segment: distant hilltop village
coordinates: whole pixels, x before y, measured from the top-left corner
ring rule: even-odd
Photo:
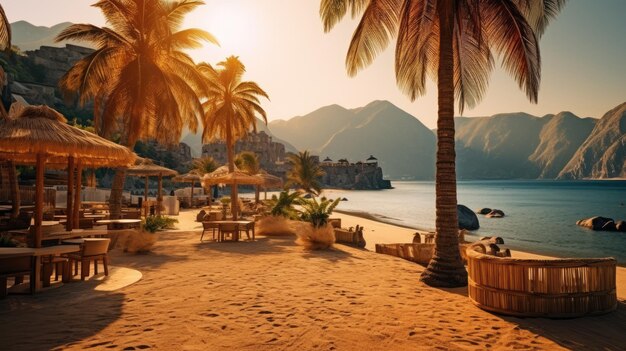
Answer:
[[[323,186],[327,188],[335,188],[361,190],[391,189],[391,182],[383,179],[382,169],[378,165],[378,161],[373,155],[364,162],[349,163],[345,158],[334,162],[328,157],[320,163],[318,155],[314,157],[326,174],[322,179]],[[236,142],[235,147],[235,153],[246,151],[254,152],[260,160],[261,168],[274,175],[284,178],[290,166],[285,162],[287,153],[283,144],[275,141],[264,130],[257,133],[250,133],[247,137]],[[212,156],[218,163],[225,164],[228,158],[225,141],[216,141],[202,146],[202,156]]]

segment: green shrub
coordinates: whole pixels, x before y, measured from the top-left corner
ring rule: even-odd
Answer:
[[[298,192],[294,192],[290,194],[288,191],[282,191],[279,196],[273,195],[271,200],[268,201],[270,208],[271,208],[270,213],[273,216],[279,216],[284,217],[290,219],[298,219],[298,211],[294,207],[295,204],[297,204],[301,194]]]
[[[316,198],[309,199],[299,198],[298,203],[302,208],[300,211],[300,219],[303,221],[309,222],[316,228],[318,228],[326,226],[330,215],[341,199],[339,198],[333,201],[322,197],[319,203]]]
[[[177,219],[165,216],[157,216],[153,215],[147,217],[144,221],[143,226],[144,230],[151,233],[154,233],[159,230],[166,229],[174,229],[174,224],[178,223]]]

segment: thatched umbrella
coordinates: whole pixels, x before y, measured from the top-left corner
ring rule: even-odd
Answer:
[[[202,180],[203,187],[208,187],[217,184],[229,184],[233,187],[240,185],[262,185],[264,181],[259,175],[250,175],[237,169],[232,172],[228,172],[228,168],[226,166],[222,166],[212,173],[205,174]],[[233,219],[237,220],[237,214],[238,204],[233,202],[232,207]]]
[[[105,166],[111,167],[126,166],[134,162],[136,155],[127,148],[112,142],[94,134],[69,125],[64,117],[53,109],[46,106],[29,106],[22,109],[18,117],[11,119],[0,119],[0,157],[21,164],[36,164],[35,232],[35,246],[39,247],[41,243],[41,225],[43,218],[43,182],[45,166],[49,159],[53,167],[61,167],[62,163],[67,162],[68,173],[68,229],[78,225],[78,211],[80,207],[81,171],[84,166],[100,167]],[[76,169],[76,190],[74,198],[74,208],[72,214],[72,201],[73,175]]]
[[[265,171],[263,171],[258,174],[258,176],[262,178],[264,182],[261,186],[264,188],[265,192],[265,199],[267,199],[267,188],[278,188],[282,187],[284,183],[283,182],[282,178],[275,176],[270,174]]]
[[[193,207],[193,203],[194,189],[195,183],[199,183],[202,181],[202,177],[198,174],[193,171],[192,171],[185,174],[177,176],[172,179],[172,181],[182,183],[191,183],[191,185],[190,206]]]
[[[127,174],[136,176],[145,177],[145,185],[144,200],[147,200],[148,194],[148,184],[150,176],[158,176],[158,181],[157,210],[157,214],[160,214],[162,202],[162,178],[165,177],[178,175],[177,171],[161,166],[155,164],[154,161],[146,158],[138,158],[134,165],[128,168]]]

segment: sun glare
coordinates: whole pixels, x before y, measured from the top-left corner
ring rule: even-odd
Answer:
[[[251,51],[255,45],[258,28],[256,17],[249,6],[245,6],[238,2],[224,1],[220,1],[215,3],[203,16],[194,18],[190,25],[204,29],[213,34],[218,40],[222,49],[229,54],[240,55]],[[209,9],[209,5],[204,8]]]

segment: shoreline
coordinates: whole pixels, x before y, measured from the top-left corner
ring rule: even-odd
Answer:
[[[412,242],[412,236],[415,231],[422,233],[431,231],[407,225],[403,225],[398,223],[393,222],[393,218],[377,215],[363,211],[353,211],[339,210],[335,209],[333,212],[341,215],[333,217],[342,217],[342,227],[349,227],[358,224],[363,226],[362,220],[368,221],[365,224],[377,223],[384,226],[384,230],[389,230],[391,234],[387,237],[382,238],[378,235],[373,235],[370,232],[370,237],[376,238],[374,243],[370,243],[366,235],[367,244],[366,248],[374,251],[374,247],[376,243],[384,243],[388,244],[395,243]],[[505,242],[505,246],[509,248],[516,254],[515,258],[532,258],[545,259],[568,258],[581,258],[579,257],[569,257],[553,254],[540,253],[522,250],[509,246]],[[626,264],[618,262],[617,267],[618,271],[622,270],[624,284],[626,285]],[[352,225],[347,225],[343,224],[344,219],[349,223],[356,223]],[[479,237],[470,232],[470,237]],[[391,239],[399,239],[397,240],[389,240]],[[364,232],[365,235],[367,228]]]

